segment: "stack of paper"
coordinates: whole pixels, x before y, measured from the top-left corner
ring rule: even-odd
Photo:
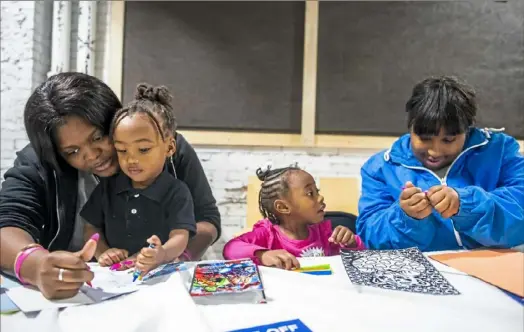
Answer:
[[[431,255],[430,258],[485,281],[520,297],[524,297],[524,253],[507,249],[486,249],[444,254],[439,254]]]
[[[24,287],[17,284],[6,292],[12,302],[21,310],[25,312],[32,312],[52,308],[61,308],[79,305],[92,304],[99,303],[109,299],[134,292],[153,283],[152,281],[157,277],[163,276],[178,271],[182,268],[179,264],[162,266],[148,274],[142,281],[133,282],[132,274],[133,270],[123,271],[112,271],[105,267],[101,267],[96,264],[89,264],[95,276],[92,282],[92,288],[86,285],[82,286],[78,294],[71,298],[62,300],[48,300],[38,290],[33,287]]]
[[[8,297],[24,312],[33,312],[53,308],[62,308],[81,305],[98,303],[121,295],[130,293],[138,290],[138,285],[133,285],[129,274],[122,272],[111,272],[107,269],[100,269],[92,268],[95,272],[95,277],[92,282],[93,288],[85,285],[81,287],[80,292],[73,297],[68,299],[58,300],[49,300],[44,297],[41,292],[33,287],[22,286],[10,288],[7,292]]]

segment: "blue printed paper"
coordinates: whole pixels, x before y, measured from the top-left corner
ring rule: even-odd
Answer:
[[[146,281],[157,277],[173,273],[178,271],[182,271],[187,269],[187,266],[182,262],[177,262],[175,263],[170,263],[162,265],[155,269],[149,272],[143,277],[142,281]]]
[[[2,276],[1,279],[0,303],[0,309],[1,314],[5,314],[12,313],[16,312],[20,310],[8,296],[6,292],[8,290],[7,289],[15,287],[21,286],[20,284],[16,282]]]
[[[238,330],[230,331],[228,332],[312,332],[301,320],[297,319],[295,320],[285,321],[271,324],[252,327]]]
[[[332,275],[332,271],[328,270],[325,270],[321,271],[307,271],[301,272],[301,273],[313,275]]]

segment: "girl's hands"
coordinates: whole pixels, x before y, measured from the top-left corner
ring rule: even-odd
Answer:
[[[348,228],[344,226],[339,225],[334,229],[332,234],[328,241],[336,244],[345,246],[350,247],[354,247],[356,244],[355,236],[353,232]]]
[[[255,255],[256,255],[262,265],[275,267],[287,270],[291,270],[296,268],[300,268],[300,264],[295,256],[285,250],[281,249],[279,250],[263,250],[257,251]]]

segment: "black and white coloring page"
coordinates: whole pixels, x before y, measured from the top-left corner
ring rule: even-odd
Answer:
[[[412,248],[393,250],[364,250],[360,251],[354,250],[342,249],[341,254],[342,260],[347,273],[352,283],[359,285],[375,287],[391,290],[396,290],[417,293],[437,295],[458,295],[460,294],[442,275],[428,260],[419,249],[414,247]]]

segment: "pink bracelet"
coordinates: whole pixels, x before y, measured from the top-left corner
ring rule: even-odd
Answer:
[[[16,258],[15,263],[15,274],[19,281],[23,284],[27,284],[20,274],[20,270],[23,263],[30,254],[38,250],[47,250],[41,246],[36,246],[27,249],[19,253]]]
[[[191,261],[191,257],[189,253],[186,251],[184,251],[181,256],[185,258],[187,262],[188,261]]]

